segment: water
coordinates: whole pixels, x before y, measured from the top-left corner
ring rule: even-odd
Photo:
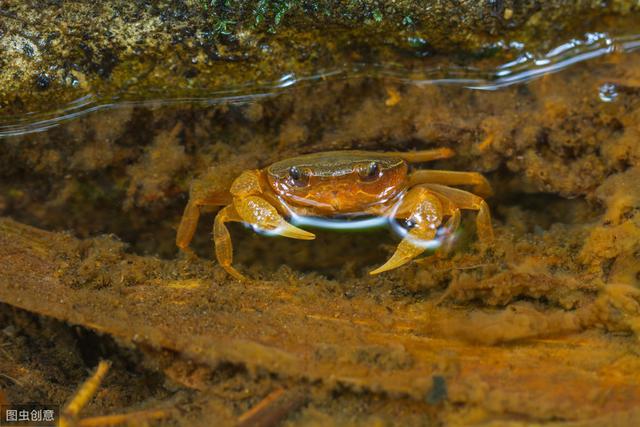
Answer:
[[[415,64],[408,68],[394,64],[373,64],[365,62],[356,62],[337,65],[332,68],[316,70],[305,77],[286,72],[273,81],[260,84],[248,81],[231,87],[221,87],[214,90],[195,88],[192,96],[167,97],[165,92],[152,96],[128,92],[105,97],[98,93],[89,93],[53,111],[35,111],[19,116],[5,116],[0,118],[0,138],[43,131],[90,113],[111,108],[142,106],[154,107],[185,104],[208,106],[222,104],[241,104],[279,95],[292,87],[335,79],[379,78],[396,80],[407,84],[424,85],[453,85],[475,90],[492,90],[525,83],[549,74],[556,73],[583,62],[614,54],[629,54],[640,48],[640,35],[611,36],[604,32],[587,33],[580,39],[572,38],[544,52],[537,53],[528,51],[523,43],[512,41],[508,43],[498,42],[487,48],[493,50],[501,50],[517,56],[513,59],[498,65],[464,65],[442,60],[442,64],[427,62],[421,67]],[[605,94],[600,97],[606,102],[616,99]]]
[[[639,323],[640,249],[640,78],[638,38],[594,31],[535,52],[516,40],[495,45],[500,61],[492,55],[448,60],[427,55],[426,40],[412,40],[411,61],[378,64],[361,59],[304,73],[284,69],[260,82],[215,88],[189,87],[186,92],[129,90],[113,95],[96,90],[53,112],[45,108],[19,117],[3,117],[0,169],[0,315],[7,325],[0,340],[12,360],[49,361],[43,364],[9,363],[3,384],[12,403],[43,398],[62,403],[101,356],[113,359],[123,408],[115,407],[111,380],[107,380],[92,412],[114,414],[167,403],[201,422],[213,416],[200,408],[224,411],[228,425],[272,390],[312,389],[308,406],[287,422],[324,425],[338,412],[334,425],[353,420],[408,424],[574,421],[583,423],[596,413],[604,425],[636,415],[640,393],[637,376]],[[223,271],[212,246],[212,223],[221,206],[231,203],[227,192],[240,173],[302,154],[333,150],[408,151],[438,147],[454,149],[456,156],[413,167],[482,173],[492,185],[483,222],[474,211],[484,204],[451,191],[451,203],[463,210],[459,226],[447,216],[434,241],[413,241],[425,251],[404,266],[372,276],[392,255],[412,224],[383,217],[346,221],[331,216],[287,218],[298,225],[313,227],[315,241],[260,236],[261,230],[229,223],[234,268],[255,281],[240,284]],[[175,246],[176,231],[189,197],[205,201],[191,246],[198,257],[181,255]],[[64,381],[23,382],[25,373],[57,372],[61,366],[70,374]],[[61,336],[62,352],[25,344],[50,341]],[[134,355],[135,344],[159,350]],[[88,345],[102,352],[86,355],[81,350]],[[56,326],[47,322],[48,315],[65,321]],[[117,351],[122,341],[134,344]],[[459,186],[473,193],[475,185]],[[28,318],[15,307],[31,311]]]

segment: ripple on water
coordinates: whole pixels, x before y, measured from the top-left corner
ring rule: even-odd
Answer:
[[[300,76],[288,71],[271,83],[259,85],[251,82],[235,87],[229,87],[207,92],[200,91],[189,97],[137,99],[135,93],[124,96],[104,97],[97,93],[88,94],[54,111],[30,113],[19,116],[6,116],[0,119],[0,138],[43,131],[86,114],[104,109],[140,105],[155,106],[177,104],[198,104],[207,105],[244,103],[267,97],[274,96],[298,84],[337,78],[357,78],[368,77],[391,78],[405,83],[423,85],[456,85],[475,90],[494,90],[532,80],[547,74],[558,72],[576,64],[614,53],[630,53],[640,48],[640,34],[612,37],[602,32],[586,33],[582,39],[571,39],[541,54],[535,54],[525,50],[526,46],[516,41],[495,43],[494,48],[522,52],[514,59],[491,69],[484,69],[468,66],[434,67],[416,71],[404,69],[392,64],[351,63],[331,69],[319,70],[309,76]],[[614,102],[617,96],[616,86],[612,83],[605,83],[599,89],[600,99],[605,102]]]

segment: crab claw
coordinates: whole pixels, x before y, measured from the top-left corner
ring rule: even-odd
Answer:
[[[250,196],[234,202],[235,207],[242,220],[247,223],[260,230],[268,231],[268,233],[301,240],[312,240],[316,238],[314,234],[299,228],[287,222],[269,202],[258,196]]]
[[[407,263],[425,251],[425,247],[412,243],[413,237],[409,237],[401,241],[392,257],[383,265],[369,272],[370,275],[376,275],[383,272],[397,268]]]
[[[299,228],[289,223],[282,219],[276,228],[270,231],[275,234],[290,238],[302,240],[312,240],[316,238],[315,234]]]
[[[386,263],[369,273],[372,276],[402,266],[429,249],[435,249],[441,244],[436,238],[437,228],[441,225],[443,214],[443,207],[438,197],[425,188],[417,187],[408,192],[396,213],[401,215],[415,224],[413,228],[405,235],[392,256]],[[452,225],[459,219],[455,214]]]

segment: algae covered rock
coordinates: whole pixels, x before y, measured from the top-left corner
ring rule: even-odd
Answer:
[[[602,17],[633,17],[638,8],[637,2],[619,0],[603,6],[601,1],[562,2],[476,1],[451,2],[436,0],[424,2],[404,1],[289,1],[251,0],[132,2],[116,0],[108,2],[4,1],[0,10],[0,106],[3,112],[2,129],[8,132],[22,122],[48,118],[47,113],[62,109],[68,114],[120,100],[140,101],[146,100],[236,97],[289,85],[300,79],[316,78],[363,69],[373,73],[380,66],[391,72],[450,66],[450,58],[441,64],[432,57],[454,52],[454,66],[465,65],[469,58],[510,57],[521,54],[523,47],[532,52],[550,48],[569,37],[582,37],[586,30],[593,31],[601,27]],[[629,25],[618,23],[608,31],[621,32]],[[41,113],[27,118],[22,114]]]

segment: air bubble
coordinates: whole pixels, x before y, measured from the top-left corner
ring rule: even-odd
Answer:
[[[604,102],[611,102],[615,101],[618,96],[617,89],[616,85],[612,83],[606,83],[599,87],[599,95],[600,99]]]

